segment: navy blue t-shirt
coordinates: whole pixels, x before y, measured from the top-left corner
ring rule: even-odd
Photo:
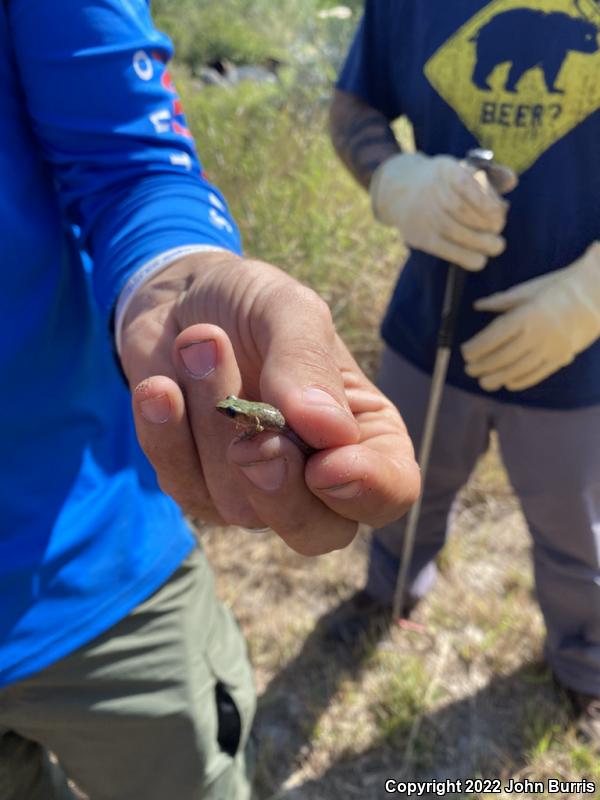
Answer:
[[[454,0],[450,3],[439,0],[366,0],[365,12],[337,86],[358,96],[393,120],[405,114],[413,124],[417,149],[427,155],[448,154],[461,158],[473,146],[492,148],[498,161],[510,166],[519,174],[519,187],[508,196],[511,206],[504,234],[508,244],[505,253],[489,262],[484,272],[468,274],[455,346],[447,380],[460,388],[483,393],[477,382],[466,374],[458,345],[488,325],[495,315],[473,310],[474,300],[571,264],[600,236],[600,58],[598,35],[600,12],[589,3],[589,20],[580,16],[570,0],[493,0]],[[420,368],[432,370],[446,271],[443,261],[413,250],[398,281],[381,329],[385,342]],[[567,366],[534,387],[521,392],[497,391],[490,395],[504,401],[548,408],[575,408],[600,403],[600,342],[596,342]]]

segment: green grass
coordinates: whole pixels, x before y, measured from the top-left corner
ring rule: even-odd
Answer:
[[[412,656],[399,658],[397,654],[385,652],[378,654],[371,664],[372,668],[379,670],[381,678],[378,687],[377,696],[371,707],[377,724],[378,731],[386,738],[398,739],[403,737],[410,728],[416,715],[426,710],[423,702],[430,680],[419,656]]]
[[[429,708],[439,697],[439,693],[430,693],[431,677],[420,656],[410,654],[399,657],[395,654],[383,653],[378,660],[380,676],[371,706],[375,724],[375,733],[381,743],[398,750],[400,755],[410,749],[411,766],[423,769],[432,764],[432,732],[421,729],[421,723]]]
[[[349,20],[320,20],[317,16],[318,10],[337,5],[336,1],[324,0],[215,0],[154,0],[152,6],[154,18],[158,27],[168,33],[176,47],[178,60],[193,71],[217,60],[228,60],[236,64],[260,64],[272,57],[289,64],[313,52],[323,68],[333,47],[342,52],[349,40],[353,26]],[[362,5],[361,0],[352,0],[346,4],[353,8],[355,22]]]

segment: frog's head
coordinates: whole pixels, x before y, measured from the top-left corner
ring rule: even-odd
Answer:
[[[237,407],[238,399],[235,395],[230,395],[216,404],[216,410],[234,420],[240,412],[240,409]]]

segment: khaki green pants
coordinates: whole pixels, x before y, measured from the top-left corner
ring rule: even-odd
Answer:
[[[0,690],[0,800],[72,800],[76,797],[66,783],[65,772],[93,800],[248,800],[251,794],[246,761],[246,746],[255,707],[255,694],[244,642],[232,615],[216,600],[211,572],[201,551],[196,549],[160,590],[100,638],[31,678]],[[56,754],[60,767],[47,756],[49,750]]]

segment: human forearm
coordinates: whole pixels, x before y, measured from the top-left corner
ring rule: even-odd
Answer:
[[[355,178],[364,188],[368,189],[373,173],[382,162],[400,152],[400,147],[386,117],[356,96],[336,89],[330,110],[330,133],[333,145],[340,159]]]

